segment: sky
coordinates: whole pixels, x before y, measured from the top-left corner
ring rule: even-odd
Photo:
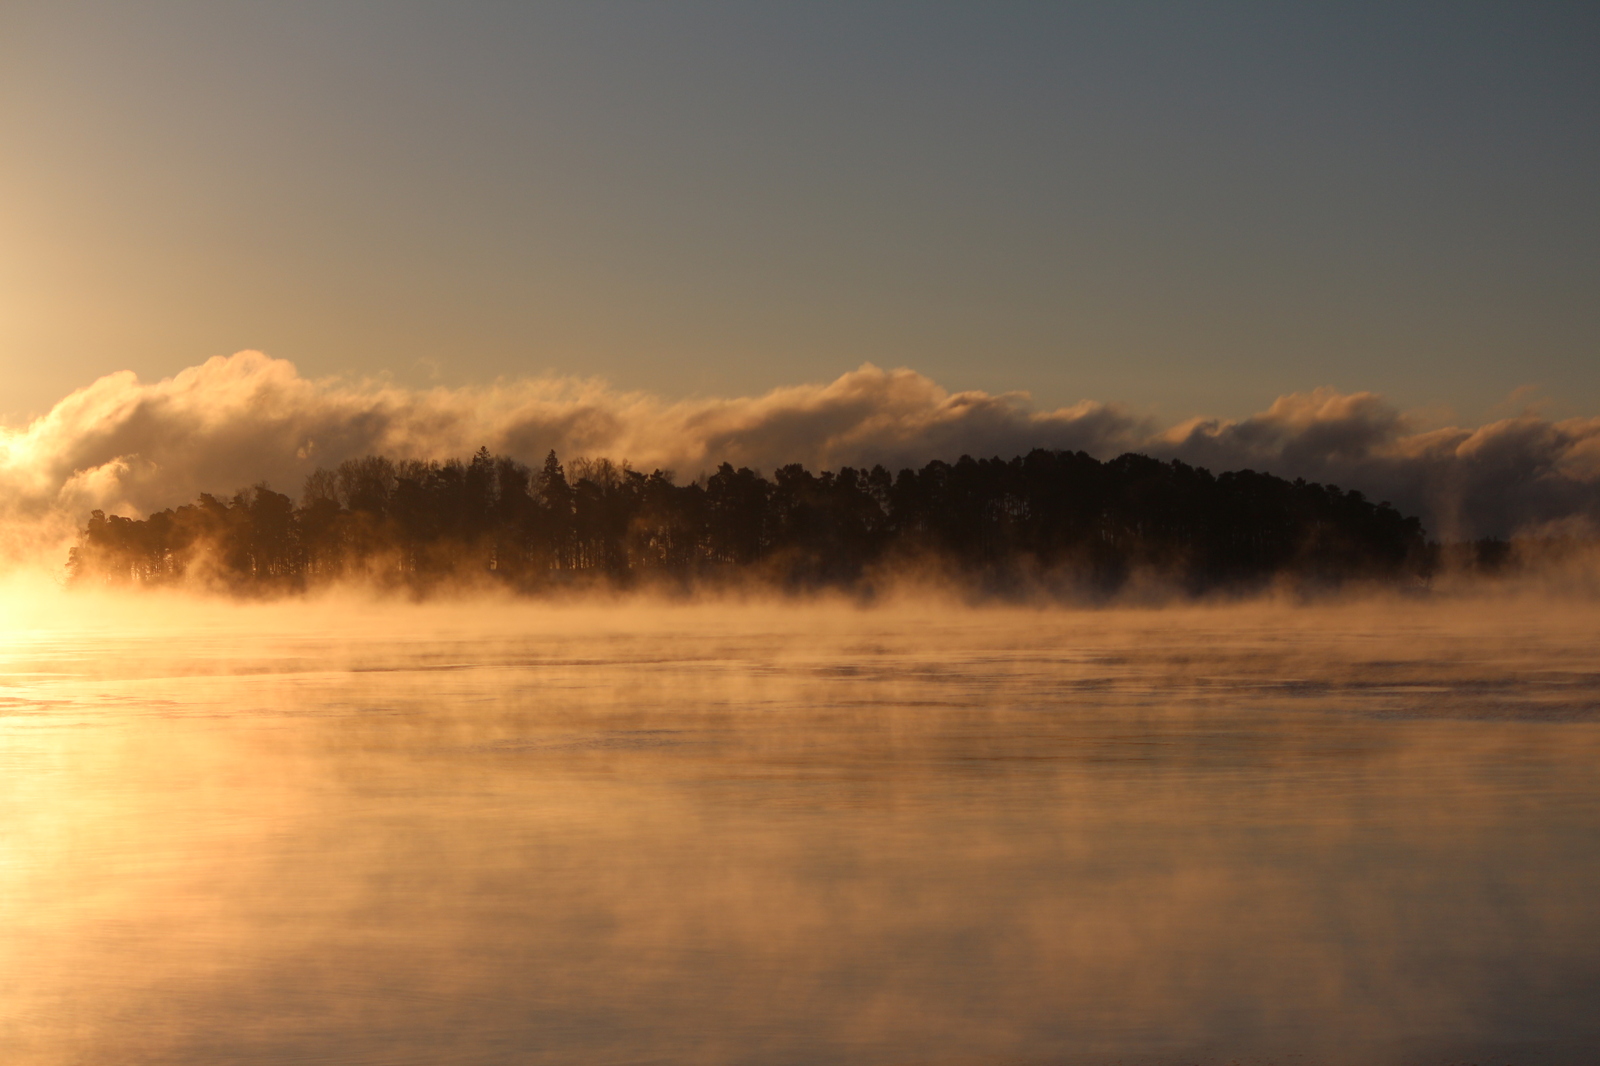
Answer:
[[[948,4],[34,3],[0,0],[0,417],[16,427],[102,375],[130,369],[148,383],[246,348],[292,363],[303,376],[459,388],[534,377],[595,377],[665,399],[745,395],[836,379],[864,364],[914,370],[949,390],[1026,391],[1041,410],[1096,399],[1169,423],[1193,416],[1244,418],[1289,393],[1373,391],[1399,409],[1476,422],[1535,406],[1551,418],[1600,415],[1600,11],[1591,4]]]

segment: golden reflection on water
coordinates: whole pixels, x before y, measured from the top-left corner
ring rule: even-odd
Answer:
[[[338,605],[169,606],[146,619],[127,603],[12,627],[0,663],[0,1055],[3,1063],[1032,1063],[1323,1062],[1590,1062],[1600,990],[1600,657],[1594,608],[1518,606],[1247,607],[1095,612],[804,606],[603,607]]]

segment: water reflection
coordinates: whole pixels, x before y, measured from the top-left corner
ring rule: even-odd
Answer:
[[[1600,990],[1599,655],[1585,637],[1600,613],[1464,612],[1425,607],[1059,612],[718,608],[603,610],[461,606],[325,610],[308,632],[303,611],[197,608],[133,630],[121,621],[14,633],[0,672],[0,1050],[13,1063],[1041,1063],[1586,1061],[1600,1034],[1589,1017]]]

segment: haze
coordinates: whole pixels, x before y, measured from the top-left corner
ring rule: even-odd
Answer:
[[[1600,650],[1600,6],[1579,4],[103,3],[0,3],[0,1059],[6,1066],[599,1063],[1102,1066],[1589,1064],[1600,1041]]]
[[[9,610],[0,665],[0,809],[7,829],[0,878],[0,1051],[19,1066],[91,1061],[179,1064],[602,1062],[947,1063],[1583,1063],[1595,1043],[1596,841],[1594,604],[1501,600],[1471,607],[1392,601],[1308,609],[1289,604],[1123,611],[975,610],[920,596],[866,611],[833,604],[380,604],[340,598],[241,606],[148,594]]]

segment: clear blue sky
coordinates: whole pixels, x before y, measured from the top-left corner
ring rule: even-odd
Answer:
[[[1515,387],[1541,385],[1559,414],[1600,414],[1600,4],[921,4],[25,3],[0,3],[0,412],[18,417],[115,368],[158,378],[217,354],[258,347],[315,375],[389,373],[401,382],[454,384],[545,372],[591,374],[667,395],[740,393],[833,376],[864,361],[917,368],[952,388],[1029,389],[1042,405],[1108,398],[1169,415],[1248,413],[1280,393],[1325,385],[1382,391],[1404,406],[1449,405],[1463,418],[1485,417]]]

